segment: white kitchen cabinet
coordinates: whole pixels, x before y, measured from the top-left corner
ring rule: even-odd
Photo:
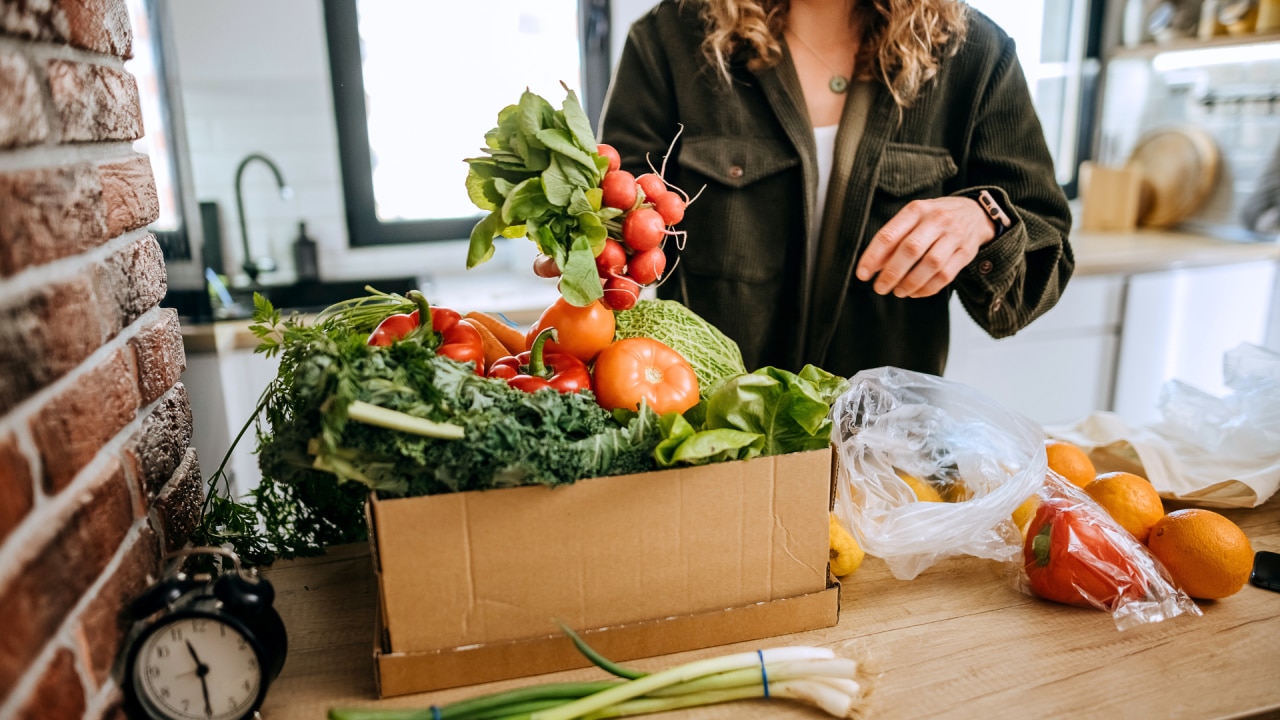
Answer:
[[[214,353],[188,353],[188,364],[182,380],[187,387],[193,412],[193,442],[198,454],[203,477],[208,480],[215,471],[233,440],[255,409],[261,394],[276,375],[279,361],[275,358],[269,359],[248,349],[225,349]],[[255,452],[257,440],[254,428],[250,427],[231,456],[226,469],[234,496],[240,496],[254,489],[262,481]]]
[[[1112,378],[1123,302],[1124,278],[1116,274],[1072,279],[1057,305],[1015,336],[996,341],[974,323],[957,299],[953,299],[951,311],[951,345],[945,377],[972,386],[995,400],[1043,424],[1069,422],[1109,405],[1112,389]]]
[[[1125,305],[1122,340],[1117,362],[1114,411],[1133,425],[1160,420],[1159,399],[1162,386],[1171,379],[1178,379],[1213,395],[1226,394],[1221,364],[1225,353],[1243,342],[1266,346],[1272,318],[1277,267],[1273,260],[1136,275],[1130,278]]]

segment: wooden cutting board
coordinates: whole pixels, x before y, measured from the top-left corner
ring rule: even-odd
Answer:
[[[1155,129],[1141,137],[1130,155],[1126,165],[1139,171],[1141,178],[1138,219],[1138,225],[1152,227],[1168,227],[1187,219],[1201,207],[1213,191],[1219,172],[1220,154],[1214,139],[1204,130],[1188,126]]]

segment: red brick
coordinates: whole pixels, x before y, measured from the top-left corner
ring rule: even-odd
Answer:
[[[31,421],[31,430],[43,462],[43,487],[47,493],[54,494],[70,483],[78,472],[94,458],[102,447],[134,419],[139,404],[136,377],[126,349],[121,348],[106,361],[88,371],[38,411]]]
[[[45,286],[9,306],[0,307],[0,412],[6,412],[42,388],[77,366],[102,344],[103,339],[98,310],[91,296],[89,279],[82,277],[58,284]]]
[[[33,692],[14,716],[14,720],[47,720],[53,718],[82,718],[86,710],[86,697],[79,671],[76,667],[74,654],[65,647],[59,647],[49,665],[43,672]]]
[[[154,506],[158,524],[163,533],[165,552],[171,552],[185,546],[200,519],[204,496],[204,486],[195,449],[190,447],[184,457],[183,461],[169,483],[156,499]]]
[[[143,227],[157,219],[159,215],[159,201],[149,156],[141,155],[122,162],[99,165],[103,190],[103,198],[107,208],[107,219],[108,235],[114,237],[128,231]]]
[[[49,133],[39,84],[29,64],[23,55],[13,50],[0,50],[0,96],[6,99],[0,107],[0,148],[37,144],[45,140]]]
[[[27,267],[78,254],[107,240],[106,208],[103,202],[100,176],[94,165],[80,164],[0,174],[0,277],[13,274]]]
[[[100,477],[54,534],[0,590],[0,618],[8,618],[0,635],[0,698],[9,696],[18,680],[43,649],[87,590],[93,584],[115,554],[134,521],[128,486],[120,463],[113,463]]]
[[[132,32],[125,0],[60,0],[69,24],[68,40],[72,45],[93,51],[125,58],[131,57]]]
[[[46,40],[65,41],[69,33],[69,23],[61,2],[57,0],[4,0],[0,5],[0,30],[7,34],[17,35],[36,40]]]
[[[33,481],[28,461],[21,451],[14,435],[0,437],[0,544],[19,525],[32,509],[34,501]]]
[[[60,119],[62,127],[62,142],[91,142],[111,140],[136,140],[142,136],[143,128],[136,79],[129,72],[99,65],[63,60],[51,60],[47,66],[48,80],[54,107]]]
[[[176,309],[164,309],[162,318],[129,339],[136,356],[138,384],[143,406],[154,402],[176,384],[185,368],[185,353]]]
[[[122,609],[158,576],[161,555],[157,537],[150,528],[146,528],[124,552],[119,565],[85,609],[80,618],[87,654],[87,667],[93,680],[99,688],[107,680],[125,634],[129,628],[130,621],[121,615]]]
[[[140,484],[141,495],[146,499],[154,498],[174,474],[184,458],[193,434],[193,416],[185,386],[179,382],[164,397],[143,421],[140,431],[126,448],[125,453]]]
[[[154,236],[148,235],[116,253],[94,269],[95,291],[103,318],[107,337],[112,337],[162,300],[167,289],[167,279],[162,251]]]

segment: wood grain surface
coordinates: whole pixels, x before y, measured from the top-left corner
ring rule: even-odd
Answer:
[[[880,673],[868,717],[891,719],[933,717],[1017,718],[1212,718],[1280,715],[1280,594],[1249,585],[1229,599],[1199,603],[1204,617],[1183,617],[1120,632],[1106,613],[1051,604],[1019,594],[995,563],[969,558],[949,558],[909,582],[894,579],[880,560],[868,558],[861,569],[843,582],[841,620],[836,627],[774,638],[764,645],[820,645],[865,657]],[[366,546],[343,546],[320,558],[282,562],[265,572],[276,586],[278,607],[289,629],[289,657],[262,710],[264,719],[323,718],[330,707],[426,708],[490,692],[544,682],[601,678],[600,670],[587,669],[376,701],[372,656],[376,588]],[[753,701],[665,714],[658,717],[686,720],[825,718],[817,711],[778,701]],[[1280,551],[1280,499],[1279,495],[1258,509],[1222,512],[1246,530],[1256,550]],[[647,671],[758,646],[754,643],[706,649],[630,663]]]

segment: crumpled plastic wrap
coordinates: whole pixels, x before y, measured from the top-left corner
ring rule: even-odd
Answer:
[[[1178,380],[1171,380],[1163,386],[1159,403],[1161,421],[1135,428],[1113,413],[1098,412],[1072,425],[1048,428],[1049,435],[1074,443],[1089,452],[1099,470],[1122,470],[1145,476],[1163,497],[1210,507],[1257,507],[1280,489],[1280,355],[1254,345],[1242,344],[1223,355],[1224,382],[1231,392],[1220,398]]]

